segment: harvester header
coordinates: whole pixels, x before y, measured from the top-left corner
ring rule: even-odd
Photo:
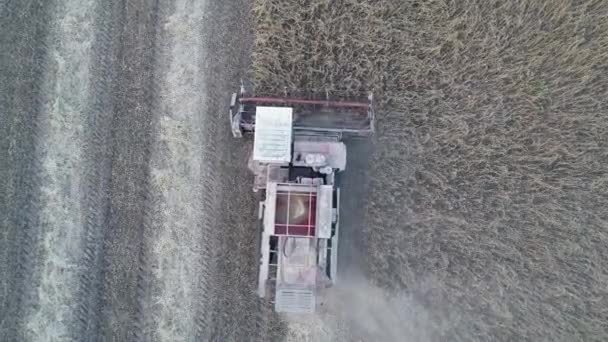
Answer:
[[[285,93],[284,96],[270,96],[263,94],[255,94],[242,84],[239,92],[232,95],[230,107],[230,116],[233,135],[237,137],[255,130],[256,116],[256,108],[261,107],[292,107],[293,131],[301,132],[338,133],[353,136],[367,136],[372,134],[374,130],[374,120],[373,97],[372,93],[353,99],[332,98],[328,92],[322,95],[314,94],[309,94],[305,97]]]

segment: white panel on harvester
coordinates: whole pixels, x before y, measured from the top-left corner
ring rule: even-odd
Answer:
[[[253,159],[260,162],[269,163],[289,163],[291,159],[292,125],[292,113],[293,109],[290,107],[271,107],[257,106],[256,111]]]

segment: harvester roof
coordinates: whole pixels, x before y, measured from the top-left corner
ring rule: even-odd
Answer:
[[[256,127],[254,135],[254,145],[253,160],[268,163],[289,163],[291,159],[292,127],[292,107],[272,107],[258,106],[256,112]]]

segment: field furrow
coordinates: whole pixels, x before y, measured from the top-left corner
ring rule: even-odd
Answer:
[[[0,45],[2,49],[0,56],[0,70],[2,77],[0,84],[0,227],[0,308],[0,340],[21,340],[25,338],[23,319],[26,310],[33,303],[36,290],[32,284],[35,280],[34,272],[35,266],[39,262],[35,258],[39,235],[41,186],[43,181],[39,142],[40,128],[39,120],[44,104],[44,96],[43,77],[46,66],[48,28],[51,23],[52,4],[35,1],[24,1],[19,3],[7,3],[2,6]]]
[[[114,101],[113,114],[109,144],[111,169],[109,187],[109,209],[102,240],[101,292],[100,317],[99,335],[104,339],[133,340],[139,332],[142,317],[139,296],[139,286],[143,257],[145,224],[151,209],[148,193],[152,139],[152,130],[158,117],[154,104],[157,95],[154,65],[158,16],[157,1],[127,1],[113,6],[112,15],[118,27],[114,37],[118,42],[115,52],[114,72],[115,76],[112,94]]]

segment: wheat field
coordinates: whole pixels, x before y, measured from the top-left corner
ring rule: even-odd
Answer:
[[[373,90],[377,105],[377,130],[373,143],[370,192],[366,207],[366,254],[363,267],[368,278],[388,292],[412,295],[425,309],[431,323],[428,334],[432,340],[577,341],[604,341],[608,339],[608,77],[608,3],[597,0],[430,1],[314,0],[298,1],[254,0],[255,39],[251,77],[258,92],[281,92],[286,89],[347,94]]]

